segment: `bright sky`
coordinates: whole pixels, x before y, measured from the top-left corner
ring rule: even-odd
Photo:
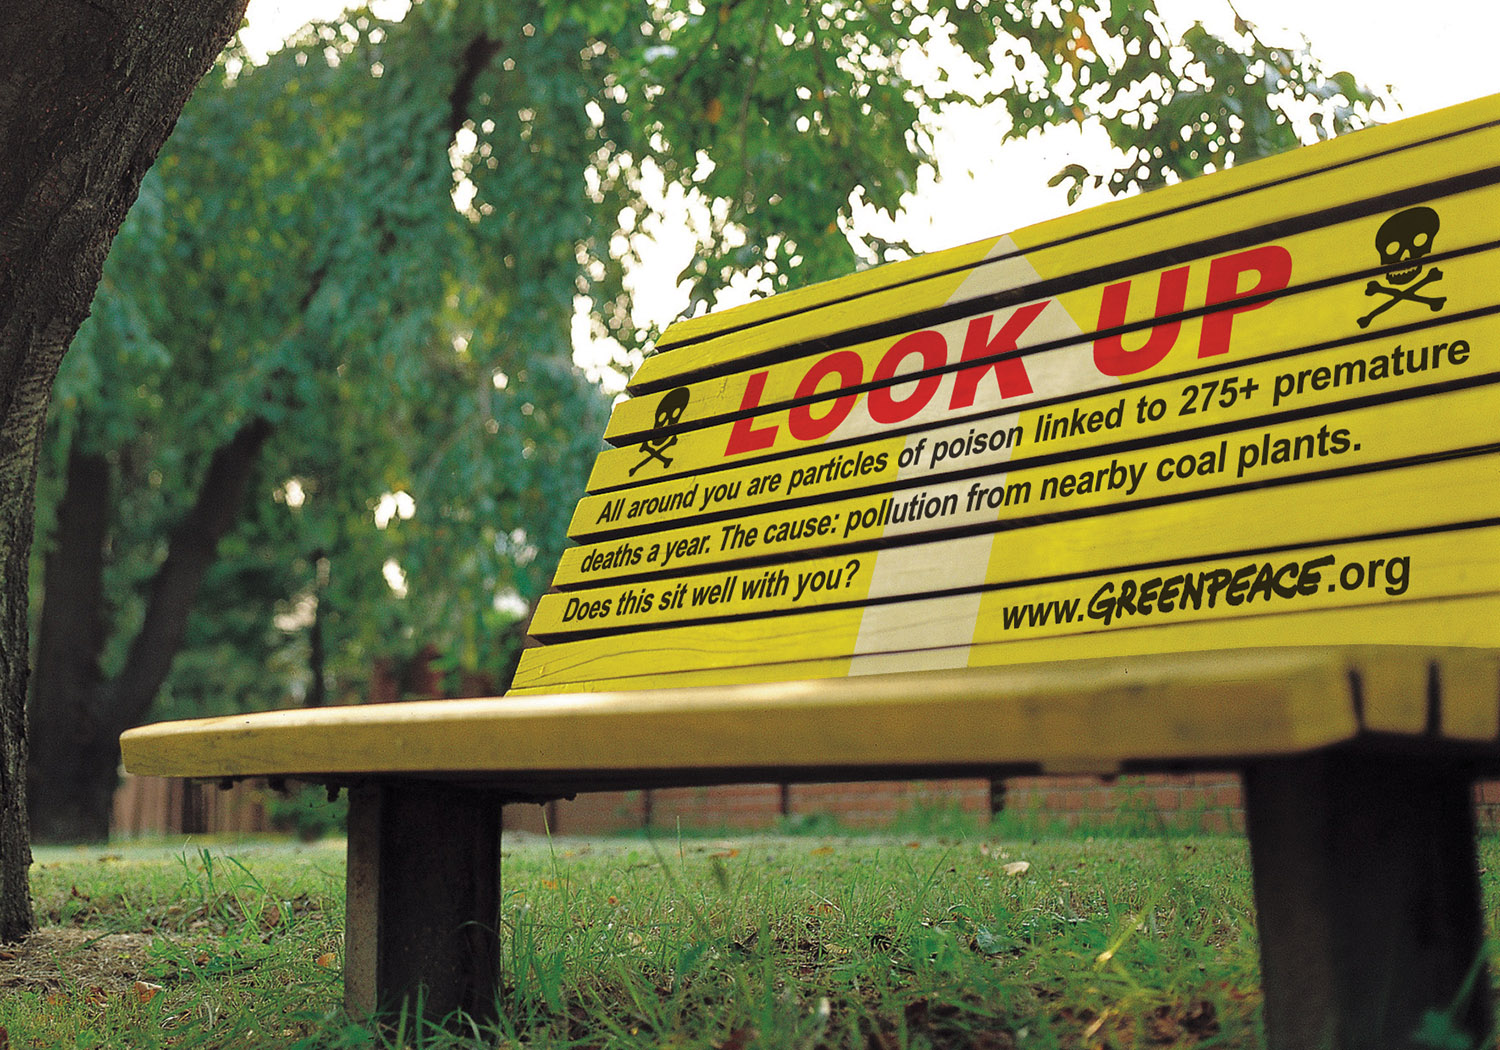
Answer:
[[[1500,91],[1500,67],[1495,64],[1492,51],[1500,35],[1500,5],[1493,0],[1453,0],[1416,4],[1406,0],[1235,0],[1232,9],[1228,0],[1157,0],[1159,10],[1178,33],[1200,18],[1213,30],[1226,32],[1235,11],[1256,26],[1263,39],[1291,43],[1304,34],[1327,70],[1348,69],[1363,83],[1380,89],[1388,86],[1402,110],[1384,115],[1391,121]],[[1067,209],[1064,189],[1046,187],[1048,179],[1071,160],[1087,164],[1099,155],[1099,141],[1065,129],[998,147],[1004,113],[971,112],[950,116],[939,133],[938,154],[946,174],[942,184],[923,183],[894,230],[920,251],[937,250],[1053,217]],[[250,0],[251,47],[264,50],[315,13],[338,10],[339,0]],[[684,242],[663,244],[660,263],[651,267],[666,278],[646,274],[637,285],[637,316],[664,323],[686,304],[686,295],[672,288],[670,280],[686,263]],[[1083,201],[1094,204],[1109,197],[1102,192]],[[401,0],[385,0],[385,4],[405,6]]]
[[[1500,91],[1500,68],[1493,59],[1494,42],[1500,38],[1500,5],[1491,0],[1453,0],[1415,5],[1405,0],[1235,0],[1233,7],[1225,0],[1157,0],[1157,7],[1177,33],[1202,19],[1210,30],[1228,33],[1236,9],[1266,40],[1291,44],[1306,35],[1326,71],[1350,70],[1360,82],[1393,95],[1402,108],[1383,117],[1387,121],[1426,112]],[[1067,208],[1064,189],[1046,187],[1047,180],[1067,163],[1099,156],[1100,142],[1064,129],[990,151],[976,150],[975,143],[997,142],[1005,116],[974,113],[950,119],[939,158],[954,161],[942,186],[926,186],[908,208],[906,235],[919,250],[936,250],[1054,217]],[[961,158],[971,158],[975,178],[964,177]],[[1083,203],[1098,203],[1109,198],[1102,192]],[[1004,200],[996,200],[996,187],[1004,187]]]

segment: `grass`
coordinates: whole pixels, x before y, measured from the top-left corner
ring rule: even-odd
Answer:
[[[360,1048],[557,1047],[849,1048],[1258,1047],[1258,979],[1247,849],[1236,837],[1037,840],[774,837],[663,841],[555,840],[508,835],[504,863],[504,1018],[492,1031],[424,1032],[407,1023],[375,1028],[344,1016],[339,1007],[343,859],[340,844],[141,845],[89,851],[39,850],[32,887],[43,932],[20,951],[0,952],[0,1021],[10,1047]]]

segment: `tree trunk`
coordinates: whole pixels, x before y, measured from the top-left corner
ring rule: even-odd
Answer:
[[[29,715],[28,809],[34,841],[99,841],[109,834],[109,808],[116,777],[114,747],[100,745],[109,735],[111,722],[105,709],[100,659],[106,638],[103,577],[110,516],[111,472],[105,456],[85,451],[81,434],[69,452],[63,497],[58,505],[55,533],[43,572],[43,607],[38,629],[34,690]]]
[[[144,719],[180,649],[201,582],[216,558],[218,544],[237,521],[261,450],[273,429],[264,419],[254,418],[214,452],[191,511],[172,531],[166,556],[152,579],[144,619],[120,674],[112,681],[103,682],[98,662],[108,633],[103,618],[103,549],[107,537],[110,493],[108,465],[101,456],[76,451],[70,455],[66,492],[58,510],[56,542],[47,560],[43,611],[39,628],[37,678],[31,713],[31,750],[28,780],[31,833],[36,842],[103,841],[108,834],[119,759],[118,735]]]
[[[25,782],[28,660],[27,593],[38,448],[53,379],[64,352],[89,308],[111,240],[187,99],[243,17],[245,0],[20,0],[7,6],[0,41],[0,367],[0,679],[0,942],[17,939],[33,927],[28,884],[30,859]]]

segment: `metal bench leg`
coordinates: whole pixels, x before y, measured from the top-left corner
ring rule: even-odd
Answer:
[[[1483,927],[1469,774],[1458,763],[1361,754],[1333,753],[1264,762],[1246,771],[1245,792],[1261,950],[1267,1043],[1271,1050],[1392,1050],[1413,1045],[1410,1038],[1428,1012],[1452,1010],[1455,1027],[1477,1041],[1489,1031],[1488,979],[1481,966]]]
[[[482,1022],[496,1017],[501,816],[500,801],[490,794],[453,785],[413,782],[383,782],[356,787],[350,791],[345,954],[345,1006],[352,1014],[395,1013],[404,1007],[436,1022],[460,1009]]]

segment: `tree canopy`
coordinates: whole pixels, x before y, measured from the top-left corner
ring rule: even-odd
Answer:
[[[701,246],[685,273],[690,310],[703,310],[738,276],[776,292],[907,253],[855,225],[861,206],[896,212],[932,157],[932,124],[944,105],[1005,106],[1013,139],[1059,124],[1098,122],[1123,151],[1112,169],[1067,168],[1056,181],[1126,191],[1224,166],[1369,121],[1371,99],[1348,74],[1325,75],[1304,48],[1267,45],[1243,22],[1226,42],[1196,26],[1174,41],[1148,0],[761,3],[424,0],[396,23],[360,8],[304,29],[260,66],[232,46],[188,106],[113,248],[96,301],[58,382],[43,521],[52,536],[39,638],[33,784],[56,781],[79,765],[78,724],[98,726],[90,764],[107,766],[88,805],[98,813],[117,731],[144,717],[164,682],[177,714],[207,703],[258,704],[360,681],[375,658],[433,643],[465,664],[494,664],[503,626],[496,595],[533,599],[546,585],[607,413],[608,397],[574,365],[572,328],[582,311],[591,337],[639,352],[653,334],[631,311],[629,276],[651,222],[691,223]],[[62,566],[81,564],[64,525],[77,520],[84,549],[107,550],[93,581],[68,579]],[[914,80],[914,49],[946,55],[934,81]],[[1004,230],[1005,215],[976,217],[976,229]]]

